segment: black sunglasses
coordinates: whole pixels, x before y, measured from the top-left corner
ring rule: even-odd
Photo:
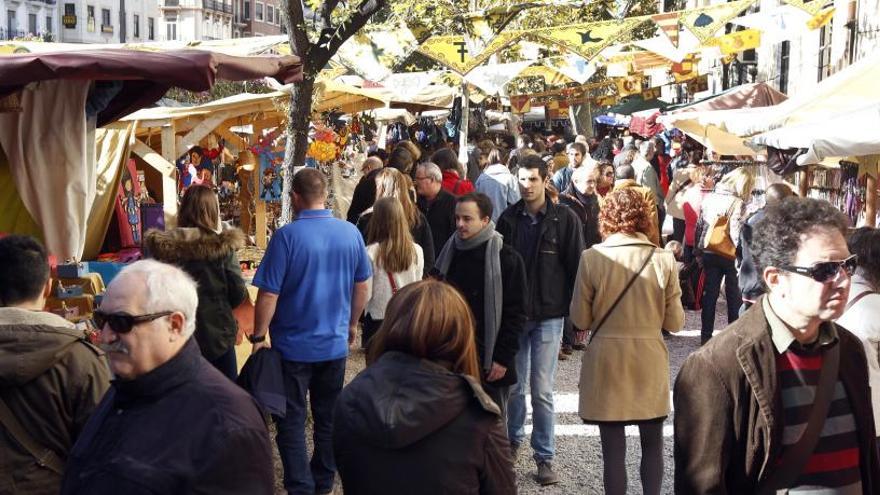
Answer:
[[[824,283],[836,278],[842,268],[848,276],[852,276],[858,265],[858,260],[857,255],[852,255],[844,260],[838,261],[818,262],[810,267],[788,266],[781,266],[783,270],[809,277],[820,283]]]
[[[96,329],[101,330],[105,325],[109,325],[111,330],[118,334],[129,333],[136,325],[156,320],[156,319],[173,314],[173,311],[165,311],[156,313],[141,315],[130,315],[126,313],[112,313],[108,314],[98,310],[93,313],[92,321]]]

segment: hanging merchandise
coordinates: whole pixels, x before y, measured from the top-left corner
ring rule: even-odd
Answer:
[[[462,116],[462,96],[457,96],[454,100],[453,105],[445,125],[445,130],[449,140],[453,140],[457,138],[459,133],[459,128]]]
[[[400,122],[394,122],[388,126],[387,135],[387,142],[392,145],[405,140],[410,140],[410,136],[409,131],[404,123]]]
[[[415,138],[416,142],[424,148],[429,149],[433,149],[444,140],[443,131],[434,123],[433,119],[426,117],[419,117],[419,118],[414,126],[414,132],[412,134]]]
[[[485,110],[481,106],[472,107],[470,117],[468,121],[468,132],[470,136],[480,136],[486,133],[488,126]]]

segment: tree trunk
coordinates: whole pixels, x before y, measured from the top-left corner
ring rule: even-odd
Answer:
[[[283,180],[282,201],[281,226],[289,223],[292,219],[292,183],[294,166],[304,166],[306,153],[308,146],[308,136],[314,85],[314,76],[306,73],[304,79],[293,86],[291,98],[287,131],[287,140],[283,165]]]

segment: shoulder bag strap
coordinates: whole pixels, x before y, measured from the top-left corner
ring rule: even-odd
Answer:
[[[1,396],[0,399],[0,421],[11,437],[33,456],[39,466],[44,467],[60,475],[63,475],[64,463],[52,450],[41,446],[27,433],[11,411]]]
[[[386,271],[387,276],[392,290],[392,295],[396,294],[398,292],[398,288],[396,284],[392,274],[390,271]]]
[[[791,487],[801,473],[809,458],[813,454],[829,410],[838,376],[840,353],[840,341],[823,352],[823,360],[813,405],[811,409],[806,427],[798,441],[786,449],[776,469],[772,471],[761,485],[758,491],[759,495],[773,495],[779,490]]]
[[[647,256],[639,269],[632,277],[605,314],[599,321],[591,332],[587,345],[589,345],[602,326],[640,275],[644,270],[654,254],[655,249],[651,248]]]
[[[873,294],[877,294],[877,292],[871,290],[867,290],[860,293],[851,300],[847,304],[844,311],[847,311],[856,304],[859,300],[868,295]]]

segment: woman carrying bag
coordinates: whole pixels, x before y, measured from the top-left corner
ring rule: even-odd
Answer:
[[[372,209],[372,217],[368,225],[366,250],[371,261],[374,275],[368,282],[368,297],[363,320],[362,347],[366,348],[369,341],[381,325],[384,318],[386,306],[393,295],[401,288],[422,278],[424,262],[422,248],[413,241],[402,205],[395,197],[384,197],[377,200]]]
[[[570,317],[575,327],[591,329],[590,341],[583,355],[580,380],[579,414],[585,423],[599,425],[603,456],[605,493],[609,495],[625,494],[627,490],[625,425],[639,426],[642,451],[641,469],[642,493],[650,495],[660,494],[663,474],[663,449],[662,424],[670,410],[670,385],[668,352],[660,330],[677,331],[683,326],[684,318],[675,260],[672,253],[655,247],[646,236],[651,222],[640,194],[630,188],[608,193],[599,216],[600,229],[605,241],[582,253],[570,309]]]

